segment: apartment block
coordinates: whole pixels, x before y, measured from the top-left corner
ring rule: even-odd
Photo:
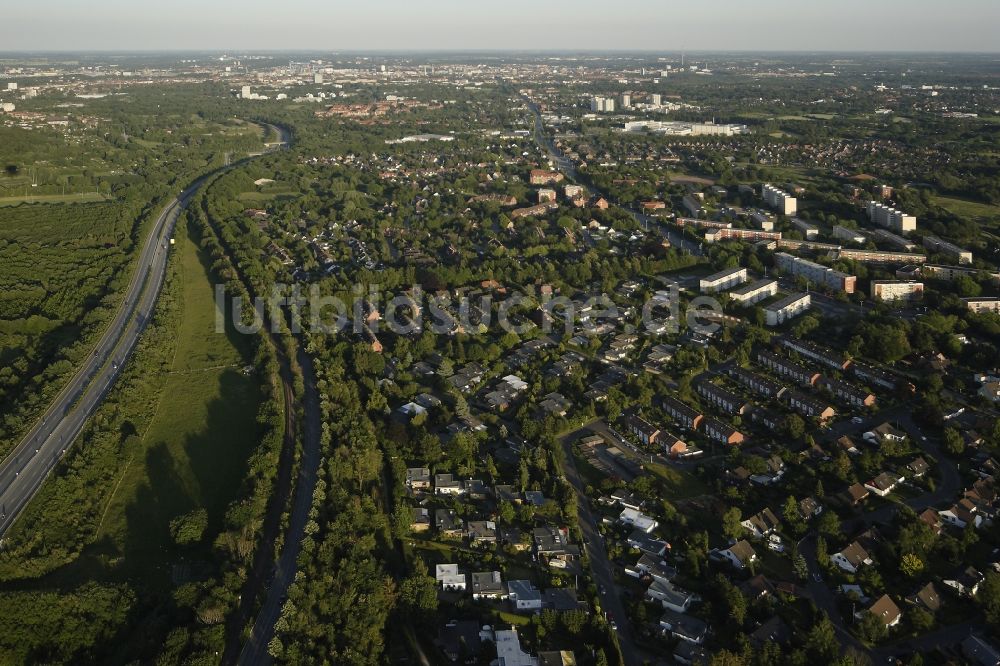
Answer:
[[[910,252],[914,250],[918,247],[915,243],[905,238],[885,229],[876,229],[873,233],[876,242],[882,242],[905,252]]]
[[[704,293],[715,293],[726,290],[738,285],[742,284],[748,280],[747,268],[738,267],[736,268],[728,269],[700,279],[699,284],[699,289]]]
[[[1000,285],[1000,272],[996,272],[979,270],[968,267],[943,265],[937,264],[925,264],[921,267],[919,267],[920,273],[923,277],[952,281],[961,276],[966,276],[976,279],[980,277],[988,277],[995,285]],[[901,267],[897,272],[897,277],[903,277],[901,273],[910,267]]]
[[[944,254],[955,260],[961,265],[971,264],[973,260],[973,256],[972,252],[964,249],[952,243],[943,240],[935,236],[925,236],[922,241],[925,248],[932,252]]]
[[[794,276],[799,276],[832,289],[843,291],[847,293],[854,293],[857,276],[849,275],[817,263],[782,252],[774,254],[778,269]]]
[[[841,249],[837,254],[837,259],[847,259],[863,263],[894,264],[917,264],[925,262],[927,258],[925,255],[915,253],[893,252],[878,250],[867,250]]]
[[[870,286],[870,295],[875,300],[887,301],[906,300],[916,300],[922,297],[924,290],[924,286],[923,282],[905,281],[873,280]]]
[[[710,243],[731,239],[752,241],[765,240],[780,240],[782,236],[781,232],[768,231],[757,229],[726,228],[707,231],[704,236],[705,242]]]
[[[832,237],[849,243],[862,244],[866,241],[866,236],[855,229],[848,228],[841,225],[834,225],[832,232]]]
[[[797,199],[786,192],[770,184],[762,184],[761,195],[767,204],[779,212],[785,215],[795,215],[797,211]]]
[[[962,300],[968,309],[975,313],[991,313],[1000,314],[1000,298],[991,297],[985,298],[963,298]]]
[[[749,306],[778,294],[778,284],[777,280],[764,278],[742,286],[729,292],[729,296],[731,300],[743,306]]]
[[[794,216],[791,220],[792,227],[801,232],[806,240],[811,240],[817,237],[819,233],[819,227]]]
[[[811,296],[806,293],[791,294],[776,302],[765,307],[766,324],[769,326],[776,326],[790,320],[807,311],[811,306]]]
[[[899,232],[906,232],[915,231],[917,224],[916,216],[908,215],[898,210],[875,201],[869,201],[867,208],[867,213],[870,220],[879,226]]]

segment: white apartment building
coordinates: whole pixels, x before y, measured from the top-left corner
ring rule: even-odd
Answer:
[[[971,264],[973,260],[973,256],[972,252],[964,249],[952,243],[943,240],[935,236],[924,236],[923,241],[924,247],[932,252],[942,253],[956,260],[961,265]]]
[[[767,204],[784,215],[795,215],[797,211],[797,199],[786,192],[769,184],[762,184],[761,195]]]
[[[856,282],[856,276],[843,273],[817,263],[782,252],[778,252],[774,255],[779,269],[793,276],[801,276],[808,280],[832,289],[843,291],[847,293],[854,293]]]
[[[811,295],[804,293],[792,294],[764,308],[767,326],[777,326],[801,314],[809,309],[811,305]]]
[[[791,221],[792,226],[801,232],[806,240],[811,240],[816,238],[819,233],[818,227],[799,218],[793,217]]]
[[[875,201],[869,201],[867,208],[867,212],[869,219],[878,225],[899,232],[904,232],[915,231],[917,224],[916,216],[908,215],[898,210]]]
[[[747,268],[738,267],[736,268],[728,269],[700,279],[699,284],[700,291],[704,293],[716,293],[744,283],[748,280]]]
[[[735,302],[743,306],[748,306],[777,295],[778,291],[778,284],[777,280],[764,278],[740,287],[729,292],[730,299]]]
[[[864,234],[860,233],[858,230],[852,229],[839,225],[835,225],[832,232],[832,236],[837,239],[850,243],[863,244],[866,238]]]
[[[914,300],[922,297],[924,290],[924,286],[923,282],[907,281],[873,280],[870,286],[870,295],[875,300],[889,301],[900,300]]]

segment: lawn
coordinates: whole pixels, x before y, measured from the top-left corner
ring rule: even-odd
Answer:
[[[676,469],[656,463],[645,463],[644,468],[662,481],[665,487],[666,493],[665,499],[674,500],[696,497],[707,493],[709,489],[706,485],[689,472]]]
[[[256,409],[260,396],[257,378],[243,375],[242,341],[230,334],[215,333],[213,284],[206,268],[206,260],[184,230],[179,228],[177,245],[182,315],[177,332],[177,347],[171,368],[162,375],[162,388],[154,418],[135,449],[123,453],[131,458],[108,507],[94,548],[100,559],[120,562],[122,575],[140,575],[155,586],[170,583],[170,566],[181,556],[197,558],[199,550],[179,552],[169,533],[170,520],[201,506],[207,510],[209,519],[208,535],[220,529],[227,504],[236,496],[246,470],[246,459],[256,443]],[[205,553],[211,544],[200,544]]]
[[[1000,206],[996,206],[978,202],[949,197],[939,196],[933,197],[934,203],[948,210],[952,213],[960,217],[969,218],[978,222],[995,221],[1000,220]]]

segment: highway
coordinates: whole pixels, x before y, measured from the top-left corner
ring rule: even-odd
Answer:
[[[170,239],[177,219],[204,181],[202,177],[193,183],[161,211],[144,243],[121,305],[93,351],[50,405],[42,417],[0,466],[0,536],[6,533],[82,429],[86,420],[101,402],[132,351],[152,312],[166,273]]]
[[[210,175],[205,175],[196,180],[165,206],[153,225],[143,245],[121,305],[91,354],[84,360],[71,379],[54,399],[41,418],[0,465],[0,538],[11,527],[80,432],[86,421],[100,404],[132,352],[153,311],[166,274],[171,237],[178,217]],[[284,146],[291,136],[284,128],[267,125],[278,134],[279,142],[267,146]]]

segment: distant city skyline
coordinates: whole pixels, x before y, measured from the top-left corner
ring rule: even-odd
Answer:
[[[333,0],[288,0],[278,3],[261,0],[179,0],[158,6],[126,0],[38,0],[4,8],[0,25],[0,51],[145,50],[441,50],[464,50],[821,51],[893,51],[1000,52],[1000,3],[995,0],[957,0],[949,4],[931,0],[842,0],[822,3],[787,0],[719,0],[710,4],[661,0],[551,0],[545,3],[511,0],[499,4],[464,0],[368,0],[361,4]]]

